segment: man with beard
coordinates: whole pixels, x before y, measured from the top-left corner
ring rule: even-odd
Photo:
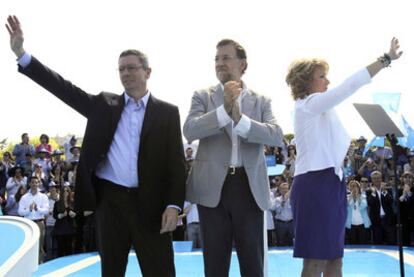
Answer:
[[[283,135],[272,113],[270,99],[258,94],[247,87],[241,79],[247,67],[247,59],[245,49],[234,40],[225,39],[218,42],[215,60],[216,76],[220,82],[217,86],[195,92],[193,96],[190,111],[185,123],[183,132],[189,142],[199,139],[199,147],[187,183],[187,201],[198,204],[198,208],[204,245],[203,249],[205,272],[205,276],[228,276],[233,240],[236,247],[242,276],[263,276],[265,247],[264,242],[264,211],[270,207],[270,193],[264,153],[264,144],[282,146]]]

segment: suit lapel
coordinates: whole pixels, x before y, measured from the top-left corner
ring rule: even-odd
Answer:
[[[112,111],[111,116],[111,126],[110,133],[111,131],[110,137],[112,138],[114,135],[120,119],[123,110],[125,105],[125,99],[123,94],[119,95],[118,97],[118,95],[114,96],[111,100],[111,106],[114,107],[110,110]]]
[[[158,112],[157,109],[158,105],[157,104],[158,100],[150,94],[147,104],[142,128],[141,133],[140,140],[140,144],[142,144],[149,132],[153,123],[154,122]]]
[[[242,107],[241,109],[243,114],[244,114],[250,118],[252,118],[252,113],[254,110],[254,106],[256,103],[257,99],[255,96],[251,91],[247,91],[245,95],[242,98]]]
[[[212,87],[211,90],[211,100],[214,105],[215,108],[217,108],[223,104],[223,91],[220,84],[215,87]]]

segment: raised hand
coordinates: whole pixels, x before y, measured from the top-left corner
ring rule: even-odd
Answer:
[[[237,98],[241,93],[242,90],[241,83],[236,81],[229,81],[224,84],[224,90],[223,94],[224,100],[224,107],[227,113],[231,116],[232,116],[232,110],[235,102]]]
[[[7,30],[8,30],[10,37],[10,45],[12,50],[16,55],[19,59],[25,52],[23,46],[24,39],[23,34],[20,23],[17,17],[13,15],[13,16],[9,15],[7,19],[7,24],[5,24]]]
[[[388,53],[389,57],[390,55],[391,60],[395,60],[399,58],[400,58],[403,53],[403,51],[398,51],[400,46],[397,38],[393,37],[391,42],[390,49]]]

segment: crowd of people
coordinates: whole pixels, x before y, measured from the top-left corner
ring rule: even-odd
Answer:
[[[4,152],[0,167],[0,201],[2,214],[7,215],[27,217],[39,225],[41,232],[40,262],[71,254],[92,251],[96,251],[94,215],[88,211],[77,211],[74,206],[74,191],[77,165],[80,154],[80,149],[74,136],[58,149],[52,149],[47,135],[42,134],[40,138],[41,143],[36,146],[29,144],[29,134],[23,133],[21,143],[15,145],[12,152]],[[400,146],[397,155],[397,164],[394,163],[392,150],[387,147],[374,147],[366,150],[367,139],[360,137],[352,143],[344,160],[343,169],[348,192],[348,206],[346,224],[346,244],[396,244],[396,231],[397,200],[400,205],[404,246],[414,246],[414,152]],[[267,212],[268,246],[292,246],[294,242],[293,216],[290,200],[290,188],[293,180],[296,154],[294,139],[291,144],[286,143],[286,147],[264,147],[265,154],[274,164],[285,165],[281,175],[269,176],[272,207]],[[186,201],[176,230],[172,234],[175,241],[193,241],[193,248],[201,248],[202,244],[197,205]],[[185,148],[186,170],[188,174],[195,156],[194,146]],[[399,179],[397,189],[394,168]],[[22,197],[26,195],[32,195],[31,201]],[[33,199],[35,194],[44,195]],[[38,211],[31,206],[34,202]]]
[[[347,185],[346,244],[373,244],[377,245],[386,244],[396,244],[397,232],[396,226],[397,218],[397,200],[399,203],[401,214],[403,246],[414,246],[414,152],[407,148],[397,146],[396,163],[394,161],[393,153],[390,147],[375,146],[370,148],[366,147],[367,139],[361,136],[352,143],[343,163],[344,181]],[[293,223],[293,216],[289,196],[294,173],[295,153],[295,142],[291,144],[286,143],[286,149],[266,147],[265,154],[271,162],[285,166],[283,173],[279,175],[269,177],[273,202],[273,208],[267,211],[268,241],[269,246],[289,246],[294,244]],[[397,187],[395,184],[397,175],[398,181]]]
[[[21,137],[22,141],[14,146],[12,153],[5,151],[0,166],[0,201],[1,207],[0,212],[5,215],[25,217],[33,221],[39,226],[40,232],[39,262],[47,261],[54,258],[77,253],[96,251],[94,215],[90,212],[77,210],[74,205],[74,189],[76,181],[76,174],[80,153],[80,148],[77,144],[77,138],[73,137],[59,149],[53,149],[49,142],[49,137],[45,134],[40,135],[40,144],[36,146],[30,144],[28,134],[24,133]]]

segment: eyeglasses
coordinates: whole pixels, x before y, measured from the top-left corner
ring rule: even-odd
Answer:
[[[234,57],[226,55],[225,55],[221,57],[217,56],[215,57],[215,61],[216,63],[220,61],[224,62],[224,63],[228,62],[232,60],[239,59],[238,57]]]
[[[368,183],[368,180],[360,180],[361,183]]]
[[[146,68],[142,65],[140,66],[132,65],[126,65],[128,66],[124,66],[120,67],[117,69],[119,73],[121,73],[125,71],[125,70],[129,73],[134,73],[138,71],[139,69],[144,68]]]

